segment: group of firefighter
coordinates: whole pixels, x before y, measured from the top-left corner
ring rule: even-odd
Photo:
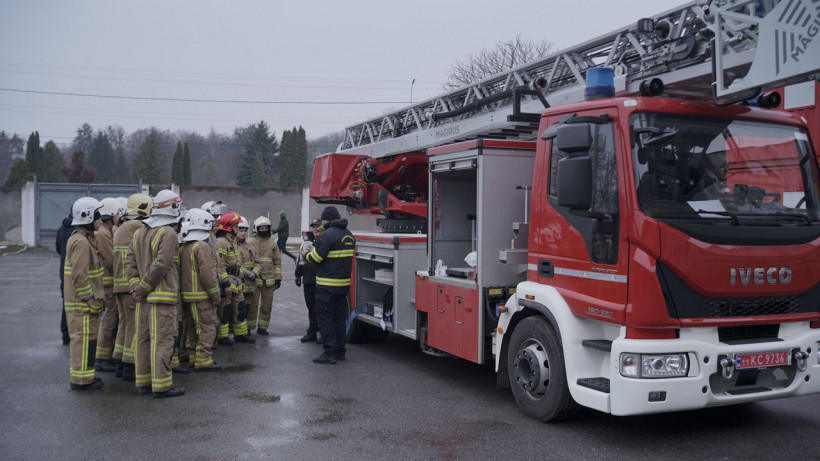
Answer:
[[[281,247],[272,238],[271,220],[262,216],[255,219],[251,238],[249,221],[216,200],[207,202],[200,208],[185,210],[178,194],[166,188],[152,197],[134,193],[129,199],[80,197],[72,207],[72,226],[77,226],[65,246],[63,295],[69,333],[70,357],[70,388],[76,390],[100,389],[104,384],[95,371],[115,372],[117,377],[134,382],[140,394],[152,394],[158,398],[184,395],[186,389],[173,386],[173,374],[222,370],[212,357],[215,347],[255,342],[252,332],[268,336],[274,291],[282,285]],[[309,241],[302,245],[297,266],[297,286],[304,280],[305,298],[309,308],[310,327],[301,342],[317,340],[317,324],[313,303],[322,297],[316,292],[313,264],[322,265],[325,278],[318,277],[332,297],[324,300],[325,305],[338,311],[329,313],[325,352],[314,362],[331,363],[344,358],[344,320],[348,305],[341,306],[338,294],[349,291],[353,239],[346,227],[328,233],[332,240],[318,253],[311,241],[329,221],[313,221]],[[328,206],[321,218],[340,218],[337,209]]]

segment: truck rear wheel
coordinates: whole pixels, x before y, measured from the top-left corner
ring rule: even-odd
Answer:
[[[553,327],[543,317],[533,316],[522,320],[513,330],[507,350],[507,369],[512,392],[519,407],[525,414],[542,422],[555,421],[571,418],[577,411],[578,406],[571,396],[567,382],[563,351]]]

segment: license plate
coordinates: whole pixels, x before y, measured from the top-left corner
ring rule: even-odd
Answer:
[[[781,351],[776,351],[753,353],[744,353],[735,355],[736,369],[756,369],[777,366],[790,365],[791,361],[791,354],[786,350]]]

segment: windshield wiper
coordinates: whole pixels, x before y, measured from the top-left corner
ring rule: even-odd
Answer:
[[[742,225],[738,218],[738,214],[727,212],[729,211],[713,211],[707,210],[699,209],[695,211],[700,215],[703,214],[710,214],[729,217],[731,220],[735,222],[738,227]]]
[[[790,217],[797,218],[804,221],[810,226],[812,225],[812,221],[811,220],[806,214],[798,213],[791,213],[781,212],[779,211],[772,214],[777,215],[775,216]]]

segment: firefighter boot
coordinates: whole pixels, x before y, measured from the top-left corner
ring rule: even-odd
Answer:
[[[218,344],[224,346],[233,346],[234,342],[232,338],[228,337],[224,338],[219,338],[217,341]]]
[[[252,337],[248,334],[244,335],[235,336],[234,339],[236,342],[249,343],[255,343],[256,339]]]
[[[78,384],[70,383],[70,390],[100,390],[103,386],[103,382],[101,378],[95,377],[92,383],[82,385]]]
[[[135,364],[131,363],[123,363],[123,369],[122,380],[126,382],[136,382],[135,371]]]
[[[124,364],[121,360],[117,360],[117,364],[116,368],[115,377],[120,378],[124,377],[123,376]]]
[[[153,394],[154,398],[167,398],[181,396],[185,394],[185,388],[179,387],[175,387],[163,392],[154,392]]]
[[[116,372],[117,368],[116,360],[111,359],[95,359],[95,370],[102,372]]]

